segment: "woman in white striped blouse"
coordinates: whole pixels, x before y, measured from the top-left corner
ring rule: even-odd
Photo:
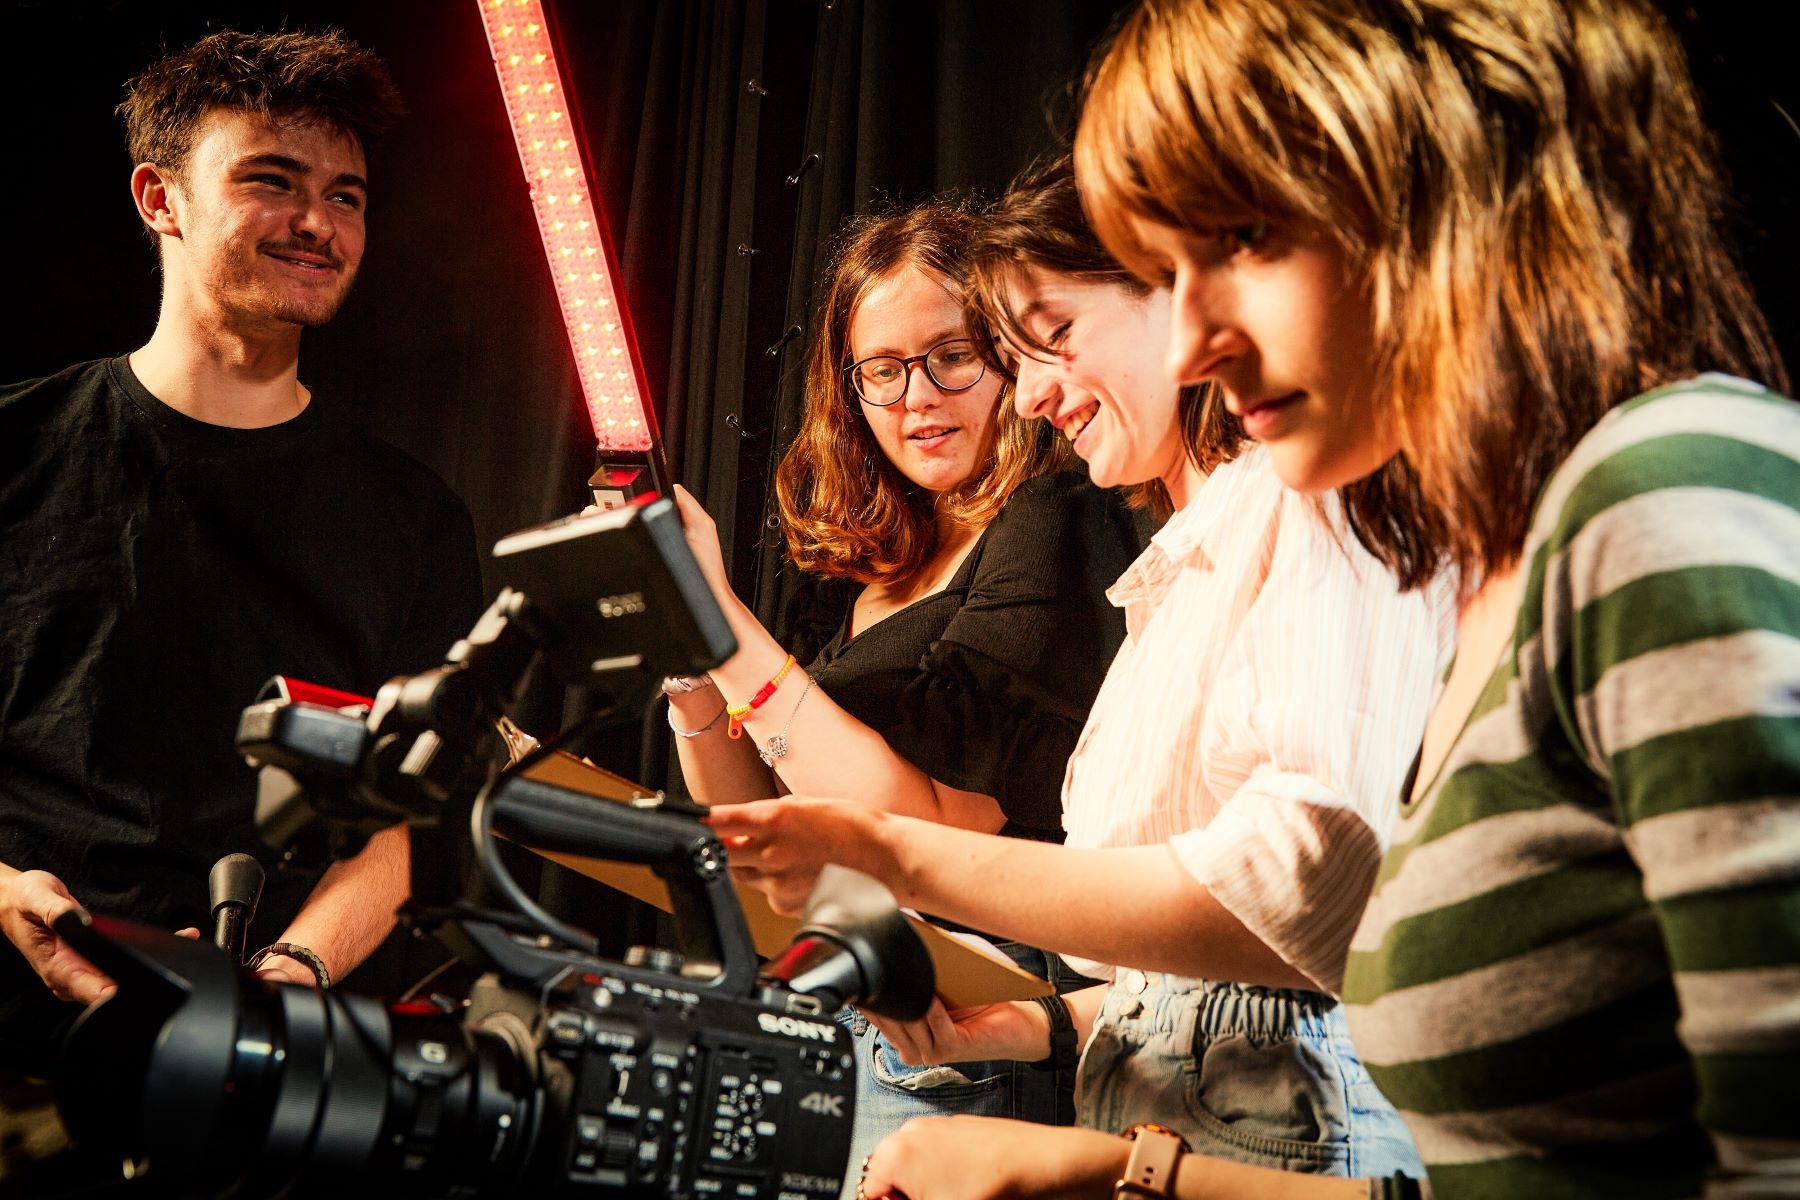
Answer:
[[[1204,425],[1204,407],[1165,376],[1169,297],[1130,280],[1086,229],[1067,159],[1018,181],[990,218],[976,272],[992,357],[1016,359],[1018,411],[1048,420],[1070,439],[1098,485],[1146,487],[1175,514],[1109,593],[1129,628],[1069,764],[1064,785],[1065,846],[1024,844],[891,818],[833,801],[768,801],[714,814],[737,871],[787,907],[797,906],[825,857],[884,879],[906,905],[1061,951],[1074,967],[1111,983],[1068,998],[1075,1029],[1086,1040],[1077,1099],[1080,1123],[1113,1132],[1146,1120],[1173,1127],[1210,1155],[1337,1176],[1420,1172],[1406,1132],[1354,1057],[1336,999],[1347,945],[1386,841],[1401,783],[1451,646],[1452,589],[1407,594],[1346,530],[1337,498],[1314,501],[1286,489],[1234,422]],[[1053,1046],[1054,1014],[1033,1003],[932,1016],[888,1034],[908,1057],[937,1062],[1006,1056],[1037,1061]],[[1307,298],[1269,293],[1271,314]]]

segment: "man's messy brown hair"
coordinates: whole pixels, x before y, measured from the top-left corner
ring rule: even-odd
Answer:
[[[374,142],[403,116],[404,108],[383,61],[339,31],[256,33],[221,30],[183,50],[161,58],[128,84],[117,113],[125,120],[128,150],[134,163],[151,163],[178,176],[183,172],[207,115],[215,110],[318,121],[357,140],[366,155]]]

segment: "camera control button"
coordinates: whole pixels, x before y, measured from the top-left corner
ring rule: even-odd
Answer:
[[[606,1133],[601,1151],[601,1161],[610,1166],[623,1166],[635,1156],[637,1148],[637,1140],[631,1132],[621,1129],[613,1129]]]
[[[552,1043],[560,1049],[577,1050],[583,1046],[587,1039],[587,1033],[580,1013],[560,1012],[550,1017],[547,1023],[547,1030]]]

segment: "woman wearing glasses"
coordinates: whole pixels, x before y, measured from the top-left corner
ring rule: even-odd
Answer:
[[[803,424],[777,473],[778,510],[792,563],[828,583],[824,618],[788,622],[787,638],[772,637],[730,590],[712,521],[685,491],[679,494],[689,539],[739,641],[739,653],[704,679],[669,680],[671,722],[690,791],[708,805],[755,800],[787,791],[857,795],[885,810],[973,830],[1060,842],[1062,771],[1125,628],[1103,591],[1135,557],[1139,543],[1124,508],[1069,471],[1066,443],[1043,423],[1017,418],[1000,377],[986,370],[964,334],[962,299],[976,218],[960,206],[937,202],[896,214],[860,217],[846,230],[834,257],[809,354]],[[910,1115],[969,1111],[1066,1124],[1072,1118],[1069,1072],[1035,1072],[1013,1061],[911,1069],[859,1018],[858,1157]],[[1002,947],[1030,971],[1073,985],[1083,982],[1029,946]]]

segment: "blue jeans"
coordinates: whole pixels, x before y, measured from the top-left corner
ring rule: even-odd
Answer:
[[[1424,1170],[1400,1116],[1378,1091],[1351,1046],[1341,1006],[1326,994],[1197,980],[1121,968],[1107,995],[1079,1067],[1076,1094],[1079,1124],[1118,1133],[1141,1121],[1153,1121],[1181,1132],[1197,1153],[1282,1170],[1351,1177],[1386,1177],[1398,1171],[1423,1179]]]
[[[844,1200],[853,1196],[862,1160],[883,1139],[913,1117],[964,1114],[1016,1118],[1045,1124],[1068,1125],[1074,1120],[1074,1070],[1042,1071],[1022,1062],[1002,1060],[932,1066],[908,1066],[883,1036],[857,1011],[846,1008],[838,1017],[853,1033],[857,1058],[857,1095],[851,1152],[845,1172]],[[1021,967],[1051,982],[1061,992],[1077,990],[1095,983],[1067,968],[1057,956],[1014,942],[997,942],[995,946]]]

